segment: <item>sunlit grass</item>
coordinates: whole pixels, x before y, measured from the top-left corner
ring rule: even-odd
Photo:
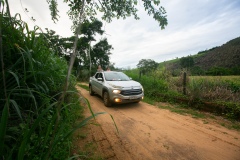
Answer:
[[[158,107],[162,109],[166,109],[172,112],[182,115],[190,115],[194,118],[206,118],[206,116],[202,113],[199,112],[199,111],[191,109],[192,108],[187,108],[184,106],[179,105],[175,104],[173,105],[158,105]]]
[[[144,97],[144,99],[142,101],[152,105],[154,105],[154,103],[156,102],[151,99],[147,97]]]

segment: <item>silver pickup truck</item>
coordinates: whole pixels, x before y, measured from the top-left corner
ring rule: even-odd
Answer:
[[[97,72],[94,76],[90,77],[89,84],[89,91],[90,95],[92,95],[97,94],[103,98],[103,103],[104,101],[105,106],[109,107],[114,103],[125,103],[138,102],[142,100],[144,96],[144,91],[142,85],[138,82],[131,80],[127,75],[122,72],[112,71],[105,71],[101,72]]]

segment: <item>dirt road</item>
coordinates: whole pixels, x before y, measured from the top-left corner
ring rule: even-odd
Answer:
[[[190,116],[186,116],[173,113],[167,110],[161,109],[143,102],[133,104],[115,105],[112,107],[108,108],[104,106],[101,98],[97,96],[90,96],[87,91],[78,87],[78,89],[84,97],[88,99],[94,112],[105,112],[107,113],[96,117],[96,120],[101,126],[91,125],[91,133],[98,146],[98,150],[103,153],[104,159],[133,160],[240,160],[240,132],[227,129],[219,124],[207,123],[200,119],[195,119]],[[116,123],[119,133],[118,133],[110,115],[112,115]]]

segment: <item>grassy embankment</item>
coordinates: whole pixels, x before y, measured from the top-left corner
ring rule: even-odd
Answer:
[[[137,70],[124,71],[127,75],[138,81],[143,85],[145,94],[145,101],[150,103],[157,102],[168,102],[181,104],[186,107],[209,112],[214,113],[233,120],[240,120],[240,76],[192,76],[194,77],[187,76],[186,85],[186,95],[183,94],[183,76],[176,77],[172,77],[167,74],[163,73],[156,73],[149,75],[142,75],[140,79]]]

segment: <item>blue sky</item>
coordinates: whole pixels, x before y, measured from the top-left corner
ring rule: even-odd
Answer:
[[[112,54],[110,57],[111,62],[115,63],[115,67],[126,68],[136,68],[136,66],[141,59],[151,59],[157,62],[161,62],[185,56],[197,54],[197,52],[221,45],[232,39],[240,36],[240,0],[161,0],[161,5],[166,8],[167,14],[168,24],[164,30],[161,29],[156,21],[145,12],[141,3],[138,6],[140,20],[136,20],[131,17],[124,19],[114,20],[110,23],[103,23],[106,34],[96,37],[99,38],[107,38],[109,43],[113,46]],[[66,4],[59,1],[59,6],[60,16],[59,20],[55,25],[51,20],[50,14],[46,0],[32,1],[34,0],[9,0],[12,14],[21,13],[23,20],[27,22],[30,26],[37,25],[41,27],[42,29],[47,28],[54,30],[60,35],[67,38],[73,34],[70,30],[71,22],[66,14],[68,9]],[[27,8],[29,12],[27,14],[23,13],[23,8]],[[28,17],[34,17],[35,22],[30,21]]]

